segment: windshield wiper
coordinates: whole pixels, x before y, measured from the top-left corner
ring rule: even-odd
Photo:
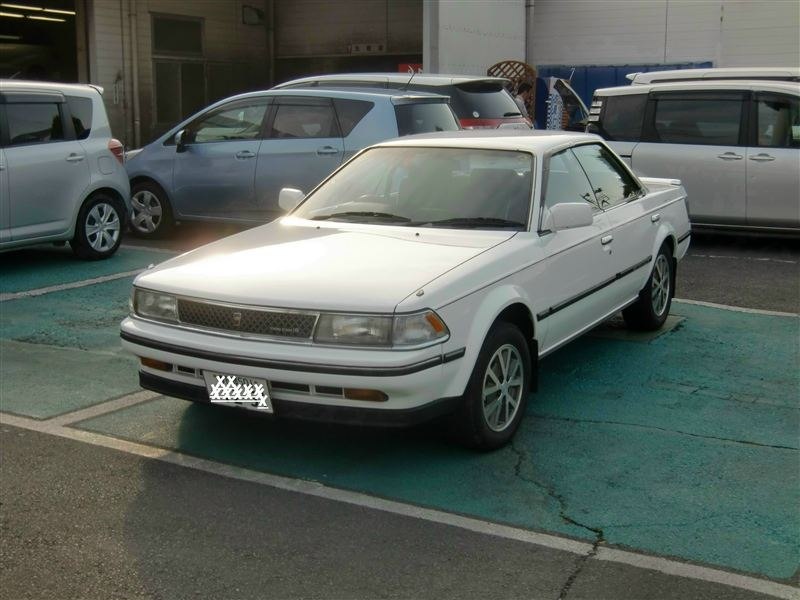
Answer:
[[[518,221],[514,221],[500,218],[486,217],[460,217],[455,218],[431,221],[424,221],[409,223],[410,226],[423,226],[444,227],[451,226],[455,228],[465,228],[496,227],[503,228],[508,227],[525,228],[526,224]]]
[[[503,117],[509,117],[518,116],[522,116],[521,112],[517,112],[519,111],[515,112],[507,112],[503,114]]]
[[[320,215],[312,217],[311,220],[325,220],[346,217],[366,217],[383,219],[406,223],[411,221],[409,218],[389,213],[369,211],[348,211],[324,215]]]

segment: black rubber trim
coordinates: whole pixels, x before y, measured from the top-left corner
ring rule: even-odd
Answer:
[[[536,315],[537,320],[540,321],[564,309],[598,291],[641,268],[649,264],[652,259],[652,255],[621,272],[618,273],[613,277],[571,298],[551,307],[544,311]]]
[[[457,409],[462,399],[458,397],[449,397],[435,400],[423,406],[411,409],[380,409],[323,405],[301,402],[272,399],[274,415],[266,415],[262,412],[252,411],[255,416],[273,417],[354,425],[365,425],[387,427],[406,427],[429,421],[452,412]],[[139,383],[142,388],[168,396],[206,404],[211,404],[205,387],[171,380],[148,373],[139,372]]]
[[[677,243],[679,244],[691,236],[691,230],[689,231],[677,239]]]
[[[386,377],[406,375],[416,373],[455,360],[464,356],[465,352],[464,348],[442,355],[435,356],[416,363],[394,367],[382,367],[348,366],[269,360],[243,356],[230,355],[207,351],[187,348],[168,343],[143,338],[122,331],[119,336],[125,341],[150,348],[180,355],[238,365],[293,371],[339,375],[348,375],[372,377]]]

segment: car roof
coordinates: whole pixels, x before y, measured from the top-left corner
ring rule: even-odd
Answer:
[[[744,79],[769,80],[800,80],[800,68],[784,67],[751,67],[749,68],[716,68],[672,70],[631,73],[626,76],[633,85],[673,81],[703,80]]]
[[[80,93],[93,92],[98,92],[102,95],[103,91],[102,87],[91,84],[74,84],[8,79],[0,79],[0,92],[4,91],[27,92],[39,92],[43,91],[50,92],[76,92]]]
[[[537,154],[542,154],[581,143],[603,141],[600,135],[561,131],[507,129],[509,130],[468,130],[412,135],[383,142],[375,145],[381,147],[428,147],[471,148],[526,151]]]
[[[475,82],[490,82],[504,84],[508,83],[507,79],[499,77],[461,75],[455,74],[414,74],[413,78],[407,73],[346,73],[342,74],[335,74],[311,76],[296,79],[279,84],[272,89],[301,84],[312,84],[316,82],[333,83],[337,81],[361,81],[373,83],[404,83],[408,82],[433,86],[442,86]]]
[[[698,91],[709,90],[713,91],[736,90],[759,90],[781,92],[792,94],[800,94],[800,82],[760,80],[718,80],[704,81],[692,80],[690,81],[629,85],[597,89],[594,94],[603,96],[645,93],[652,91]]]
[[[345,87],[341,88],[323,86],[310,89],[293,88],[287,89],[279,89],[273,88],[266,90],[248,92],[223,99],[214,104],[219,104],[230,101],[255,97],[274,96],[283,96],[287,95],[309,97],[323,97],[376,100],[386,98],[392,100],[400,99],[404,100],[423,99],[439,99],[444,101],[450,98],[446,95],[419,91],[407,92],[395,89],[379,88],[355,88]]]

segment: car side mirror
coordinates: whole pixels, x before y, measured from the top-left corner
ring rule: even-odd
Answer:
[[[175,134],[175,138],[176,152],[185,152],[188,140],[188,133],[186,129],[182,129]]]
[[[593,209],[588,203],[560,203],[549,209],[549,214],[546,220],[545,228],[553,232],[581,227],[588,226],[593,224]]]
[[[280,208],[286,212],[288,212],[295,208],[304,198],[305,196],[304,192],[298,189],[292,188],[283,188],[280,190],[278,202]]]

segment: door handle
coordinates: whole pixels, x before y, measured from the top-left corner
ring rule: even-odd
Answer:
[[[243,150],[245,151],[240,151],[235,154],[236,159],[247,159],[252,158],[256,156],[254,152],[247,150]]]
[[[610,244],[613,240],[613,236],[611,235],[607,235],[601,238],[601,243],[602,245],[606,245]]]
[[[65,160],[69,162],[78,162],[83,160],[84,156],[73,153],[68,156]]]
[[[325,146],[317,149],[317,155],[331,155],[339,153],[339,149],[331,146]]]
[[[655,214],[651,215],[651,222],[656,223],[660,220],[660,214]]]
[[[1,164],[0,165],[0,171],[6,170],[5,169],[5,165]]]
[[[727,152],[722,154],[718,155],[718,158],[725,160],[740,160],[743,158],[742,155],[735,154],[734,152]]]
[[[763,162],[772,161],[776,159],[772,156],[765,153],[759,153],[759,154],[752,156],[749,157],[750,160],[761,162]]]

